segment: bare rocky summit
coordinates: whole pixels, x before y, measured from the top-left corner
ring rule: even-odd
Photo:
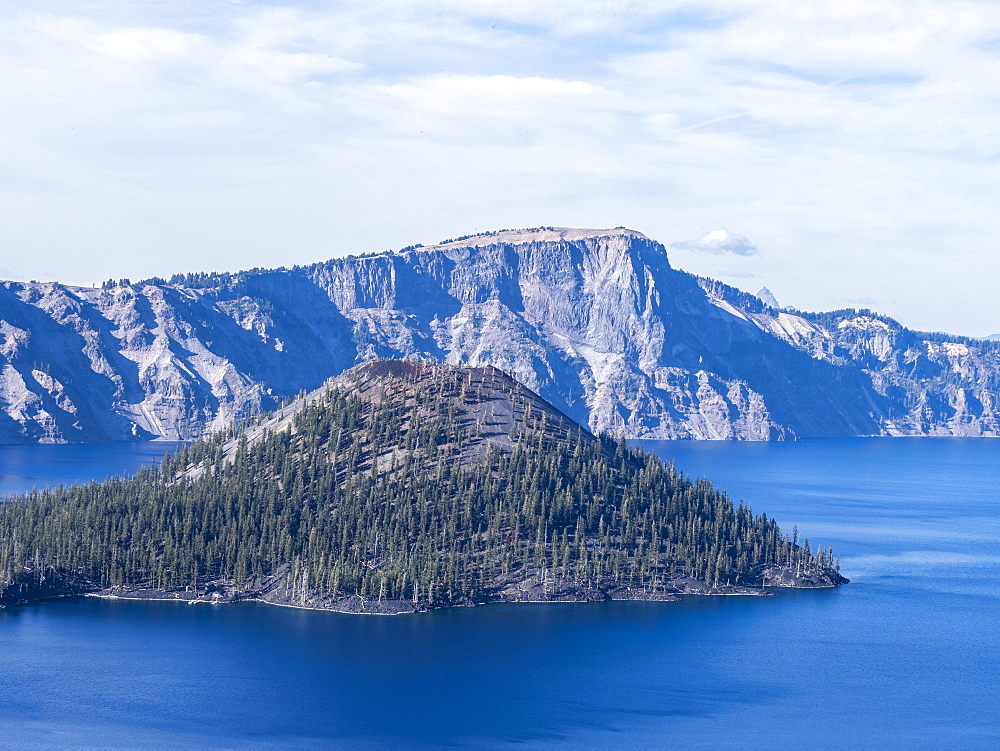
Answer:
[[[593,431],[610,431],[623,437],[769,440],[805,437],[879,435],[1000,435],[1000,343],[909,331],[892,320],[867,311],[808,314],[770,308],[753,295],[671,268],[664,246],[635,231],[544,228],[490,233],[392,253],[344,258],[292,269],[262,270],[86,288],[50,283],[0,283],[0,442],[71,442],[193,438],[266,411],[360,362],[380,358],[405,358],[501,368]]]

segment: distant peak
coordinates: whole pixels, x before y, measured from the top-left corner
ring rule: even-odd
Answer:
[[[780,310],[782,307],[771,291],[766,287],[762,287],[755,295],[766,305],[776,310]]]

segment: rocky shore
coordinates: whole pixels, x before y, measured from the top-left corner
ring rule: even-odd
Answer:
[[[502,581],[484,599],[450,598],[445,594],[432,601],[364,598],[356,594],[335,597],[316,592],[297,592],[288,584],[287,577],[273,577],[239,588],[229,581],[219,580],[201,583],[197,590],[186,588],[161,589],[145,586],[100,587],[84,579],[50,577],[42,582],[35,581],[29,570],[17,581],[0,590],[0,608],[27,604],[60,597],[83,596],[117,599],[217,604],[257,601],[278,606],[352,614],[383,615],[400,615],[452,607],[470,607],[496,603],[537,603],[623,601],[677,601],[686,596],[769,596],[773,589],[804,589],[831,588],[850,582],[831,569],[796,572],[792,567],[771,565],[757,569],[747,583],[711,585],[688,577],[677,577],[654,589],[621,586],[608,581],[589,587],[547,581],[542,577]]]

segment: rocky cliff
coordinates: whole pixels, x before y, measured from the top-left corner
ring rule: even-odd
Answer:
[[[50,283],[0,283],[0,442],[63,442],[194,437],[269,409],[361,361],[377,358],[414,358],[502,368],[592,430],[646,438],[773,439],[820,436],[889,435],[995,435],[999,434],[1000,344],[910,331],[891,320],[863,310],[811,315],[773,309],[752,295],[671,268],[664,246],[632,230],[542,229],[491,233],[399,252],[339,259],[305,267],[211,275],[180,275],[172,279],[84,288]]]

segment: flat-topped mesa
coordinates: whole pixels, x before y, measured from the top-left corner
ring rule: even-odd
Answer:
[[[443,241],[435,244],[421,247],[428,250],[464,247],[479,247],[497,244],[517,244],[543,242],[549,243],[572,242],[594,238],[619,237],[650,239],[643,233],[623,227],[608,229],[571,228],[567,227],[539,227],[537,228],[513,229],[480,233]]]

